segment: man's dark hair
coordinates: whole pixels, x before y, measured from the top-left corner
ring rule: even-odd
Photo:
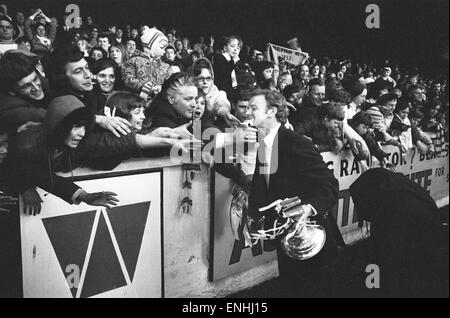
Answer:
[[[235,89],[230,97],[231,97],[230,101],[231,101],[233,105],[235,105],[240,101],[249,101],[252,95],[252,91],[248,86],[244,85],[240,86],[239,86]]]
[[[35,71],[35,67],[37,63],[37,57],[31,57],[19,52],[11,53],[7,52],[0,61],[0,91],[5,93],[13,90],[14,86],[22,79],[30,74]]]
[[[251,94],[251,98],[256,96],[260,96],[260,95],[264,96],[267,103],[267,108],[275,107],[277,110],[276,117],[279,122],[284,123],[286,122],[288,114],[288,108],[286,100],[279,92],[267,89],[255,89]]]
[[[90,69],[93,74],[96,75],[103,70],[107,69],[108,68],[113,68],[114,73],[116,76],[119,71],[116,63],[112,60],[107,58],[104,58],[97,61],[93,61],[90,65]]]
[[[333,86],[331,89],[327,90],[327,99],[331,102],[335,102],[347,104],[351,102],[351,97],[349,93],[340,87],[338,86]]]
[[[14,24],[12,20],[8,17],[3,15],[0,15],[0,21],[5,21],[9,22],[13,27],[14,25]]]
[[[168,45],[165,49],[165,51],[169,49],[172,49],[175,53],[176,51],[173,45]]]
[[[339,120],[341,121],[345,119],[345,111],[344,109],[345,105],[344,103],[334,102],[330,102],[326,103],[322,103],[322,104],[318,109],[317,115],[322,119],[326,117],[330,119],[334,119]]]
[[[361,124],[367,125],[368,127],[372,127],[373,125],[373,123],[370,115],[362,110],[354,115],[351,121],[353,127],[355,127]]]
[[[309,81],[308,85],[311,89],[312,86],[325,86],[325,85],[323,81],[317,78],[315,78]]]
[[[416,119],[420,119],[420,120],[424,118],[424,114],[420,111],[416,109],[412,109],[409,115],[409,118]]]
[[[390,101],[397,100],[397,95],[393,93],[382,94],[378,99],[377,102],[380,105],[385,105]]]
[[[105,33],[100,33],[97,38],[98,39],[103,38],[107,38],[109,42],[111,42],[110,39],[110,38],[109,34]]]
[[[84,54],[80,51],[78,47],[62,47],[55,50],[49,57],[49,59],[47,59],[48,65],[44,65],[45,69],[48,70],[48,75],[51,86],[53,88],[58,92],[59,92],[67,88],[66,67],[68,63],[72,63],[80,61],[84,58]]]
[[[394,113],[397,113],[402,110],[406,109],[410,107],[410,103],[406,100],[399,100],[394,111]]]

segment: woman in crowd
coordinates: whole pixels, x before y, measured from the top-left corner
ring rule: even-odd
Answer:
[[[222,117],[227,122],[228,126],[233,127],[237,126],[239,122],[231,113],[231,108],[230,103],[225,92],[219,89],[214,83],[214,73],[213,68],[209,60],[205,58],[199,58],[193,66],[193,73],[196,85],[201,95],[205,96],[206,105],[206,109],[212,113],[216,117]]]
[[[346,120],[352,119],[354,115],[360,111],[362,106],[366,99],[367,94],[367,90],[366,85],[361,82],[360,80],[355,78],[343,84],[345,90],[350,94],[351,102],[347,105],[346,110]]]
[[[140,133],[143,127],[143,123],[146,117],[144,112],[147,106],[146,101],[141,97],[137,95],[130,92],[123,91],[119,91],[112,94],[108,99],[105,108],[105,113],[107,113],[111,116],[117,116],[126,119],[130,124],[130,129],[134,132]]]
[[[88,96],[89,100],[88,105],[95,105],[94,109],[99,110],[100,114],[104,115],[103,111],[106,104],[106,100],[113,94],[116,87],[117,79],[120,74],[115,62],[110,59],[102,59],[91,63],[91,68],[92,73],[95,77],[95,82],[93,92]]]
[[[268,61],[264,61],[256,63],[254,71],[255,71],[255,75],[257,80],[257,85],[262,89],[268,89],[275,90],[277,84],[278,76],[278,70],[277,66],[273,63]]]
[[[126,62],[127,57],[127,53],[126,48],[123,44],[119,43],[117,44],[112,44],[109,49],[109,57],[116,63],[119,68],[122,67],[123,63]]]
[[[83,52],[85,58],[88,58],[89,56],[90,46],[87,40],[83,39],[81,39],[76,42],[76,46],[80,49],[81,52]]]

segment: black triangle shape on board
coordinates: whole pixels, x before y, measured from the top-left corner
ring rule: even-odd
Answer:
[[[116,207],[113,208],[107,212],[118,244],[130,277],[130,280],[133,281],[134,276],[143,238],[145,228],[151,202],[148,201],[139,203]]]
[[[112,241],[103,213],[101,213],[99,220],[90,258],[81,292],[81,297],[89,297],[127,285],[126,281],[115,250]]]
[[[85,265],[84,263],[95,216],[96,211],[89,211],[68,215],[46,218],[42,219],[43,224],[54,250],[65,277],[67,277],[66,269],[68,265],[73,264],[78,266],[80,276]],[[78,286],[69,286],[73,297],[75,297],[77,292]]]

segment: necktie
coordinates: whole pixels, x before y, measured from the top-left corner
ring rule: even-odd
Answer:
[[[260,170],[260,174],[263,174],[265,178],[267,189],[269,186],[269,180],[270,174],[269,169],[270,159],[268,156],[268,149],[267,145],[263,139],[258,149],[258,157]]]

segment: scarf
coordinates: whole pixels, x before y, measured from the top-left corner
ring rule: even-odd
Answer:
[[[183,164],[182,168],[183,170],[182,196],[182,198],[179,209],[180,214],[192,214],[192,210],[193,202],[191,198],[192,181],[197,174],[197,176],[201,175],[201,168],[199,164]]]
[[[42,44],[46,46],[50,46],[51,45],[51,41],[46,37],[41,37],[37,35],[36,36]]]

